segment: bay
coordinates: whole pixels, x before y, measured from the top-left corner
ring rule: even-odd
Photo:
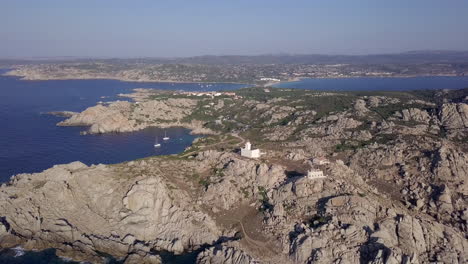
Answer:
[[[102,101],[127,100],[116,96],[120,93],[129,93],[135,88],[151,88],[165,90],[179,90],[192,91],[236,89],[245,86],[237,84],[214,84],[180,83],[153,83],[125,82],[114,80],[63,80],[41,81],[25,81],[14,77],[0,76],[0,183],[8,181],[11,176],[20,173],[28,173],[39,172],[56,164],[63,164],[79,160],[88,165],[102,163],[109,164],[132,160],[149,156],[173,154],[182,152],[196,138],[185,128],[170,128],[164,130],[154,127],[135,132],[97,135],[79,135],[86,127],[59,127],[55,125],[65,118],[46,114],[51,111],[81,111]],[[163,138],[164,132],[172,139],[163,142],[161,148],[154,148],[155,137]]]

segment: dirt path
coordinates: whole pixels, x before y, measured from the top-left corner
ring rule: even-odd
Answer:
[[[249,234],[248,230],[245,228],[243,220],[244,220],[245,216],[240,219],[232,218],[226,218],[225,220],[231,221],[237,223],[239,223],[243,237],[247,243],[260,253],[263,255],[278,255],[281,253],[280,252],[276,250],[269,240],[264,241],[255,239],[253,234]]]
[[[228,143],[233,140],[231,138],[230,140],[222,141],[218,142],[203,146],[200,149],[189,152],[182,155],[182,157],[186,157],[191,155],[197,152],[203,151],[209,148],[222,144]],[[246,140],[237,134],[228,134],[242,141],[241,142],[237,144],[242,145],[246,142]]]
[[[231,134],[233,136],[241,140],[242,141],[238,144],[243,145],[246,141],[246,140],[238,134],[237,133],[233,134],[235,133]]]

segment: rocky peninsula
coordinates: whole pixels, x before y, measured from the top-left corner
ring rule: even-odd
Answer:
[[[178,155],[150,157],[120,164],[87,166],[79,162],[55,166],[40,173],[17,175],[0,187],[0,246],[4,248],[20,245],[27,249],[56,248],[59,255],[81,261],[104,262],[103,255],[111,255],[127,263],[162,263],[164,253],[181,254],[193,253],[195,263],[467,263],[468,257],[468,90],[397,92],[344,92],[338,93],[283,89],[248,88],[219,94],[191,94],[169,91],[138,90],[130,97],[139,98],[132,102],[115,102],[91,107],[80,113],[66,113],[69,117],[58,125],[87,126],[86,133],[115,133],[133,131],[150,126],[185,126],[207,135]],[[248,139],[264,153],[258,160],[241,157],[238,152]],[[323,171],[325,178],[311,178],[306,176],[311,167]],[[330,162],[317,164],[317,157],[324,157]]]

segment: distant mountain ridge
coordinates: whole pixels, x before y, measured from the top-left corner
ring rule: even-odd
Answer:
[[[168,63],[193,64],[214,64],[218,65],[235,64],[410,64],[433,63],[468,63],[468,51],[425,50],[420,51],[411,51],[400,53],[360,55],[334,55],[312,54],[275,54],[253,55],[208,55],[188,57],[160,58],[155,57],[139,58],[92,58],[64,57],[48,58],[44,57],[31,59],[0,59],[0,65],[51,63],[90,62],[125,63],[164,64]]]

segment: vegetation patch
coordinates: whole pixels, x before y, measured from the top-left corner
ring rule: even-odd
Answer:
[[[315,229],[328,223],[332,218],[332,216],[331,215],[327,215],[318,214],[314,215],[306,220],[305,224]]]
[[[265,211],[269,211],[273,209],[273,205],[270,202],[267,193],[267,189],[262,186],[259,186],[258,189],[258,193],[260,197],[261,206],[259,207],[259,211],[263,212]]]

